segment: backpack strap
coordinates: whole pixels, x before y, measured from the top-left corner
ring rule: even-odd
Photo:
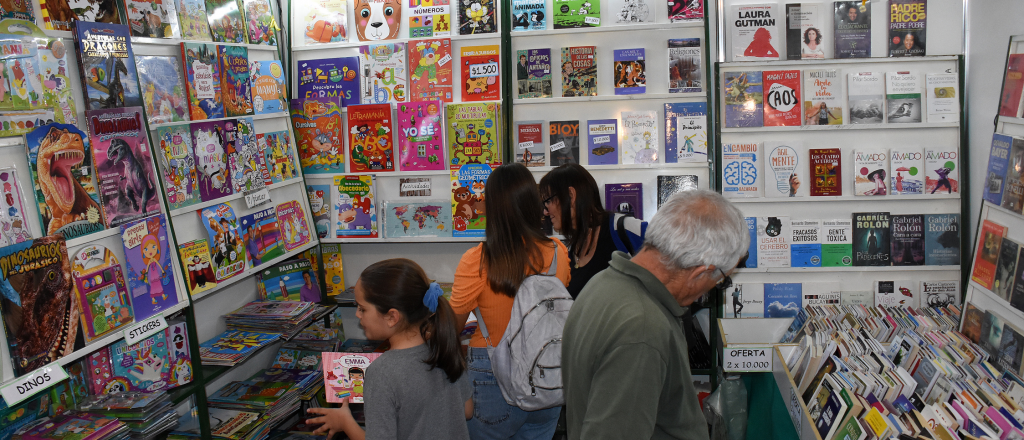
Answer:
[[[558,258],[558,249],[557,244],[554,248],[554,253],[550,264],[549,269],[545,274],[549,276],[553,276],[557,274]]]
[[[617,218],[615,228],[619,239],[625,249],[625,252],[630,255],[634,255],[634,250],[631,242],[627,234],[625,227],[625,223],[626,215],[616,215]]]
[[[490,340],[488,331],[483,318],[479,305],[474,311],[476,315],[479,329],[482,335],[484,340],[487,346],[489,352],[493,347]]]

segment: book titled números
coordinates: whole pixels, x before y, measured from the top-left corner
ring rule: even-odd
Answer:
[[[885,90],[883,77],[880,73],[872,72],[857,72],[848,74],[848,104],[850,115],[850,124],[876,124],[885,122]]]
[[[761,197],[763,189],[762,163],[763,162],[761,144],[757,143],[736,143],[723,145],[723,162],[722,169],[723,195],[727,198],[752,198]]]

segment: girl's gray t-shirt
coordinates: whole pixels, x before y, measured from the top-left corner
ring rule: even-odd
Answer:
[[[469,440],[465,414],[465,402],[472,398],[472,387],[467,371],[453,384],[441,368],[433,368],[422,361],[430,355],[426,343],[412,348],[387,351],[369,365],[365,373],[364,400],[367,440],[404,439]]]

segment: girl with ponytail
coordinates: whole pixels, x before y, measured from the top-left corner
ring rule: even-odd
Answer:
[[[309,412],[321,416],[306,421],[310,424],[321,425],[313,434],[327,434],[329,438],[342,431],[353,440],[414,438],[425,439],[469,439],[466,421],[472,417],[472,388],[461,351],[454,313],[437,283],[431,283],[420,266],[408,259],[390,259],[373,264],[362,272],[354,288],[358,318],[367,338],[373,340],[388,340],[391,348],[372,363],[365,372],[364,391],[366,432],[354,421],[346,399],[340,408],[310,408]]]

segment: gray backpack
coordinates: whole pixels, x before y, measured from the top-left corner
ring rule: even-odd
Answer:
[[[507,403],[527,411],[531,411],[564,405],[562,386],[561,357],[563,329],[573,300],[563,284],[555,275],[557,271],[558,251],[557,246],[548,273],[529,276],[524,279],[516,294],[509,322],[504,334],[496,346],[492,346],[488,332],[478,306],[476,310],[480,331],[486,341],[493,374]]]

